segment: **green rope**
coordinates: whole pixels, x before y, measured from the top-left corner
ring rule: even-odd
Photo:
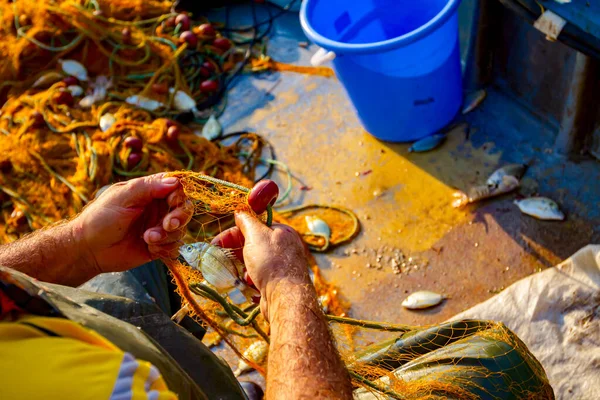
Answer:
[[[248,326],[253,322],[260,312],[259,306],[252,310],[250,314],[245,313],[235,305],[231,304],[216,291],[208,286],[200,283],[193,283],[188,286],[192,292],[219,303],[225,310],[230,318],[237,324],[241,326]]]
[[[259,326],[255,319],[260,312],[260,308],[256,307],[250,314],[247,314],[238,307],[228,302],[219,294],[211,288],[200,283],[193,283],[189,285],[190,290],[195,293],[209,299],[217,302],[223,307],[230,317],[235,322],[241,325],[241,326],[246,326],[249,322],[255,330],[267,343],[271,343],[268,336]],[[246,324],[246,325],[242,325],[239,322]]]
[[[348,325],[359,326],[366,329],[371,329],[392,332],[409,332],[415,328],[407,325],[402,325],[382,323],[377,322],[373,321],[361,320],[344,317],[342,317],[326,314],[325,317],[328,321]]]

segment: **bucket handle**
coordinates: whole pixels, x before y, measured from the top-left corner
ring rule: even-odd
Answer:
[[[316,67],[321,65],[325,63],[326,62],[334,60],[336,58],[336,54],[332,51],[329,51],[323,48],[320,48],[311,58],[311,64]]]

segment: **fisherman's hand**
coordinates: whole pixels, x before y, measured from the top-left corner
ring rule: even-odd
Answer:
[[[114,184],[86,207],[81,214],[72,221],[75,238],[84,247],[92,261],[98,269],[98,273],[124,271],[158,258],[175,258],[178,254],[179,242],[185,233],[185,228],[194,212],[190,202],[186,200],[177,178],[164,176],[164,173],[148,176]]]
[[[291,227],[280,224],[273,224],[270,228],[249,212],[237,211],[236,216],[236,227],[225,231],[213,240],[213,244],[232,249],[238,258],[245,264],[251,279],[254,284],[261,293],[261,308],[263,313],[268,319],[268,306],[271,295],[279,283],[284,281],[299,284],[311,284],[308,272],[308,261],[306,255],[306,249],[299,235]],[[268,204],[273,204],[278,194],[277,185],[271,181],[261,181],[252,190],[249,196],[249,205],[258,214],[263,212]]]

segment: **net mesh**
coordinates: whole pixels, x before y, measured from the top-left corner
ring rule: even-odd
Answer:
[[[434,326],[416,327],[346,318],[349,308],[340,298],[338,288],[323,279],[314,257],[310,256],[310,263],[316,289],[320,299],[327,299],[327,304],[322,303],[339,351],[351,375],[356,398],[525,398],[552,399],[553,395],[543,368],[518,338],[502,324],[497,322],[469,320],[452,322]],[[260,340],[268,343],[268,324],[257,311],[257,306],[249,302],[237,307],[229,302],[226,296],[199,284],[203,279],[202,274],[180,260],[164,260],[173,274],[180,294],[187,304],[191,314],[209,328],[205,343],[213,346],[223,339],[246,364],[264,374],[268,373],[266,351],[257,354],[255,343]],[[172,173],[182,181],[186,195],[195,205],[195,219],[200,226],[207,226],[220,220],[220,226],[214,229],[201,228],[188,237],[188,241],[208,241],[228,226],[224,221],[233,219],[233,213],[240,208],[250,211],[247,201],[248,189],[186,171]],[[318,215],[332,225],[332,238],[342,238],[350,225],[344,212],[326,207],[311,206],[303,209],[274,214],[274,221],[295,225],[300,232],[307,229],[300,222],[306,213]],[[382,332],[390,338],[380,343],[368,345],[374,331]],[[260,215],[264,222],[266,215]]]

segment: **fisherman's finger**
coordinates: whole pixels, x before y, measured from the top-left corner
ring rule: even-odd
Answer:
[[[179,248],[182,244],[182,242],[176,242],[163,245],[153,245],[148,247],[149,252],[152,258],[152,259],[156,259],[160,258],[165,259],[176,259],[179,255]]]
[[[186,201],[173,210],[168,213],[163,219],[162,226],[165,231],[170,232],[183,229],[187,225],[191,219],[193,215],[193,206],[190,201]]]
[[[177,242],[181,240],[185,234],[185,229],[180,229],[170,232],[166,231],[160,227],[155,227],[147,230],[146,231],[143,236],[145,242],[150,246],[163,245],[172,243]]]
[[[237,226],[241,231],[243,235],[248,241],[252,240],[255,241],[267,236],[273,231],[268,227],[261,221],[255,216],[247,212],[243,211],[239,211],[235,213],[235,221]]]
[[[171,207],[177,207],[183,204],[187,200],[187,196],[185,194],[182,187],[181,189],[181,187],[176,190],[167,196],[167,204]]]
[[[211,242],[211,244],[219,246],[219,247],[231,249],[236,257],[241,261],[244,262],[243,255],[243,248],[245,243],[245,239],[241,231],[238,227],[233,227],[222,232],[214,238]]]
[[[251,190],[248,196],[248,203],[255,213],[261,214],[265,211],[268,205],[274,205],[277,199],[279,193],[279,189],[276,183],[271,180],[262,180],[255,185]]]

